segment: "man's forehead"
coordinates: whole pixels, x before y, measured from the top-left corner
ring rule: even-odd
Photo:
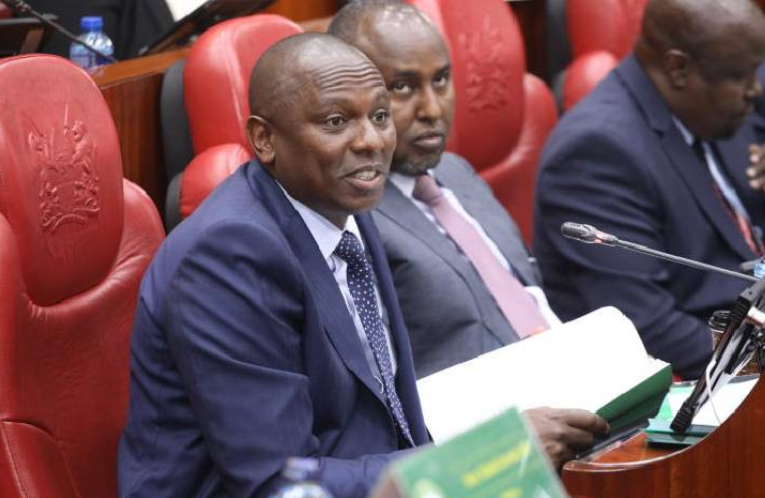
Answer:
[[[337,60],[310,68],[305,73],[304,80],[318,91],[323,92],[341,88],[359,86],[371,87],[378,86],[384,87],[384,82],[377,68],[369,61],[360,57],[354,60]]]
[[[437,54],[445,59],[444,63],[448,63],[448,50],[442,37],[435,28],[422,19],[411,19],[405,22],[395,22],[375,24],[373,28],[359,38],[359,46],[379,64],[384,60],[386,66],[395,68],[407,66],[411,66],[416,69],[417,63],[412,61],[422,56],[431,59]]]

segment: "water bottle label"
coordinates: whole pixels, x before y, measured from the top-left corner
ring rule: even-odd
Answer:
[[[762,278],[765,277],[765,258],[760,258],[756,265],[755,266],[753,271],[753,275],[758,278]]]
[[[84,69],[89,69],[93,65],[89,54],[85,53],[86,54],[80,54],[72,55],[70,58],[71,61],[78,66]]]

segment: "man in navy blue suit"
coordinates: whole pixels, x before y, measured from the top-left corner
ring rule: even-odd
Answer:
[[[380,73],[361,52],[328,35],[308,34],[288,38],[265,52],[252,73],[248,134],[256,157],[231,176],[163,244],[144,279],[133,333],[129,416],[119,447],[119,489],[121,497],[250,497],[262,492],[290,456],[312,456],[320,461],[321,479],[335,497],[365,497],[386,463],[411,448],[428,442],[415,385],[412,355],[381,243],[368,211],[380,201],[395,145],[395,130],[390,117],[390,102]]]
[[[566,320],[605,305],[616,305],[635,322],[649,353],[672,363],[675,372],[688,379],[699,376],[711,355],[711,339],[705,322],[714,310],[728,307],[747,284],[736,279],[681,267],[660,260],[600,246],[585,245],[560,237],[560,225],[566,221],[592,224],[623,239],[731,269],[762,254],[761,227],[765,225],[765,196],[747,186],[748,146],[756,140],[750,125],[742,126],[763,90],[754,72],[765,57],[765,16],[750,0],[650,0],[645,11],[642,32],[633,52],[584,100],[562,118],[545,147],[537,188],[534,245],[552,307]]]

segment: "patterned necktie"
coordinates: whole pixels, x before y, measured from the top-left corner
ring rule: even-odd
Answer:
[[[547,329],[549,325],[539,311],[536,303],[515,277],[503,267],[474,226],[450,204],[433,178],[428,175],[423,175],[417,178],[413,196],[425,203],[430,207],[434,216],[452,239],[467,257],[494,298],[502,313],[518,334],[522,338]]]
[[[759,246],[754,237],[752,228],[746,217],[731,205],[726,198],[713,175],[712,187],[715,194],[721,203],[725,211],[729,215],[744,239],[748,247],[757,255],[763,255],[763,248]],[[697,156],[705,167],[710,168],[703,145],[703,142],[695,137],[692,147]],[[719,154],[716,153],[718,164],[720,164]]]
[[[347,263],[347,278],[349,289],[382,378],[384,392],[389,408],[402,435],[411,446],[415,446],[409,428],[402,406],[395,389],[395,384],[388,347],[383,328],[380,311],[377,305],[376,293],[372,269],[356,236],[345,230],[340,241],[334,252],[339,257]]]

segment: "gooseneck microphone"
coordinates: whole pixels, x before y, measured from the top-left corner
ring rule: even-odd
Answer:
[[[107,60],[112,63],[119,62],[114,57],[94,48],[78,39],[78,37],[59,24],[47,18],[33,9],[29,4],[22,0],[0,0],[0,2],[5,4],[16,13],[22,15],[29,15],[37,19],[45,25],[62,35],[70,41],[81,45],[94,54]]]
[[[616,236],[601,231],[591,225],[568,222],[561,224],[561,232],[563,236],[585,243],[601,244],[616,247],[651,256],[668,261],[697,269],[710,271],[749,282],[760,282],[758,278],[738,272],[725,269],[663,252],[635,243],[621,240]]]

